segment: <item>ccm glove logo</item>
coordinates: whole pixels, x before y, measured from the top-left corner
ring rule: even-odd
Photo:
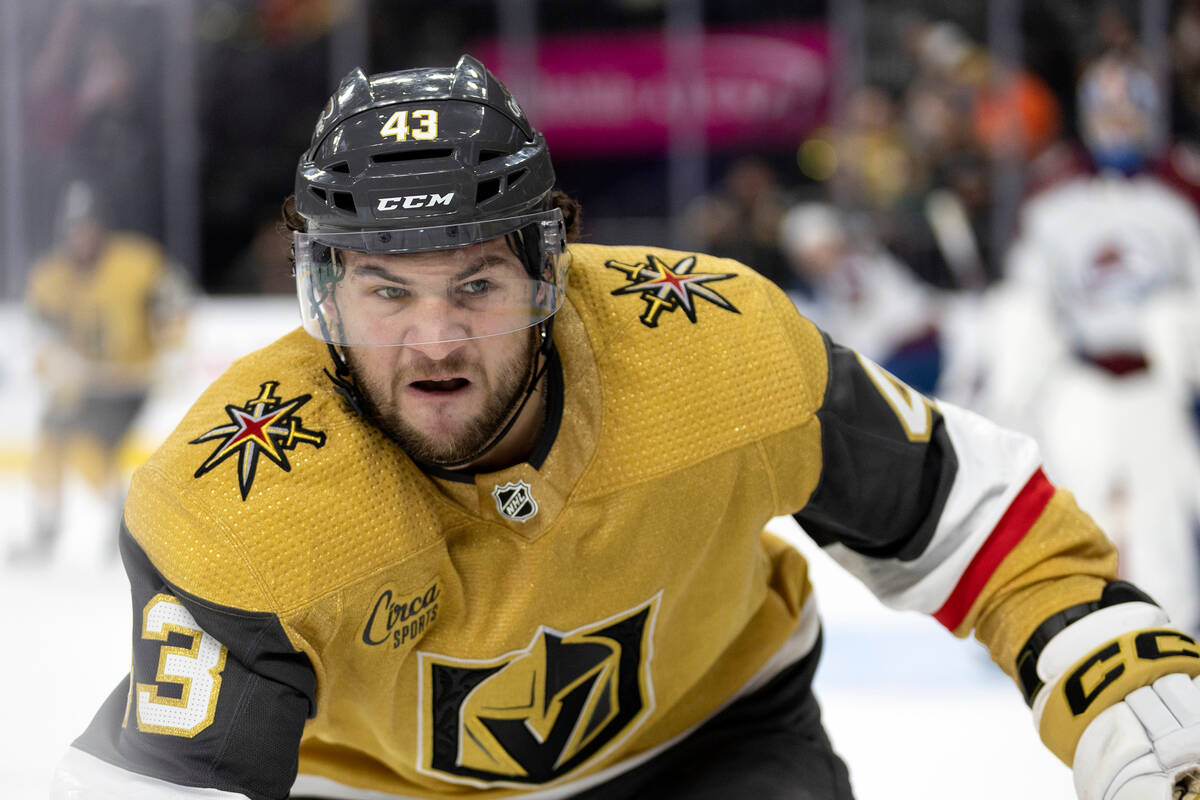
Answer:
[[[1136,669],[1139,662],[1155,662],[1163,659],[1177,657],[1200,659],[1200,649],[1194,639],[1180,632],[1167,629],[1141,631],[1130,639],[1123,637],[1101,648],[1080,663],[1063,681],[1063,693],[1072,714],[1076,717],[1086,713],[1101,693],[1130,669]]]

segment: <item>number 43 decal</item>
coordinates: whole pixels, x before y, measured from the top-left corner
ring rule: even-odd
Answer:
[[[144,607],[141,633],[142,639],[161,642],[155,682],[136,683],[137,726],[140,731],[191,738],[213,723],[227,652],[227,648],[201,629],[191,614],[174,596],[159,592]],[[191,646],[166,645],[169,634],[175,632],[191,638]]]
[[[923,395],[900,381],[868,358],[857,353],[860,365],[895,413],[909,440],[913,442],[929,441],[932,430],[932,415],[930,405]]]
[[[438,137],[438,111],[431,109],[420,109],[411,112],[411,121],[412,127],[410,127],[410,112],[406,110],[397,111],[392,114],[380,130],[380,138],[394,136],[397,142],[404,141],[410,138],[414,140],[432,140]]]

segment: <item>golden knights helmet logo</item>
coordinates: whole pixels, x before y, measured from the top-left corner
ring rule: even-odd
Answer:
[[[421,651],[422,705],[418,720],[421,738],[419,770],[447,780],[478,786],[528,786],[553,782],[591,761],[630,735],[654,708],[649,659],[654,619],[661,594],[639,607],[564,634],[541,626],[526,649],[485,661],[467,661]]]

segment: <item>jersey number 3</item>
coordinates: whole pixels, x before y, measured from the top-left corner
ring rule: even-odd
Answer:
[[[227,653],[227,648],[201,629],[189,611],[173,596],[159,592],[144,607],[141,633],[142,639],[160,642],[155,683],[136,683],[137,726],[139,731],[191,738],[213,723]],[[191,646],[175,646],[166,644],[170,633],[181,634],[191,639]]]

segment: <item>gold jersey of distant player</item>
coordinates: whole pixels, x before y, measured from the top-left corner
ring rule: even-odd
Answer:
[[[1108,541],[1041,474],[1033,442],[914,392],[867,359],[835,344],[802,317],[776,287],[736,262],[660,249],[574,245],[567,302],[553,320],[557,354],[549,369],[547,426],[528,463],[476,476],[422,469],[346,402],[328,348],[300,330],[241,360],[203,394],[162,448],[136,473],[126,507],[122,545],[135,607],[132,667],[75,747],[131,772],[268,799],[295,794],[423,798],[536,796],[540,790],[584,788],[652,756],[814,650],[820,629],[803,556],[763,528],[772,517],[794,513],[808,534],[891,606],[925,611],[962,636],[974,628],[1010,675],[1019,647],[1041,621],[1065,606],[1096,599],[1116,566]]]
[[[59,252],[51,253],[35,265],[30,277],[26,300],[29,310],[48,328],[55,345],[70,350],[87,364],[97,379],[143,383],[149,381],[151,366],[160,342],[156,328],[162,323],[155,316],[161,292],[169,274],[165,253],[156,243],[139,235],[123,233],[110,233],[95,263],[88,267],[80,267]]]

